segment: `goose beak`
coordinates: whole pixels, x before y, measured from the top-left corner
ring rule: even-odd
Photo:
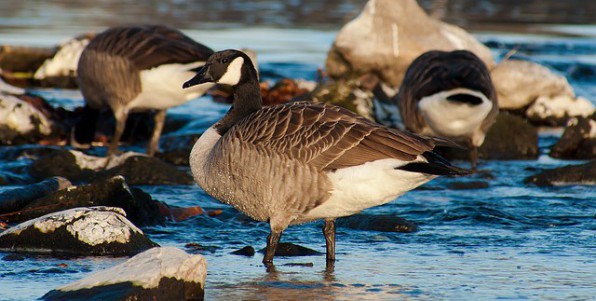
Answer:
[[[209,72],[209,67],[208,65],[204,65],[197,73],[194,77],[183,84],[182,88],[184,89],[197,85],[209,82],[213,82],[214,81]]]

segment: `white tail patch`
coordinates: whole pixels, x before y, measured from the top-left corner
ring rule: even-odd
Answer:
[[[493,104],[485,95],[479,92],[463,88],[458,88],[448,91],[444,91],[422,98],[418,104],[418,107],[425,121],[435,134],[442,136],[452,137],[465,136],[471,137],[480,126],[491,110]],[[468,94],[477,97],[482,100],[482,103],[475,105],[471,105],[467,103],[460,103],[447,100],[448,97],[457,94]]]
[[[238,84],[240,80],[241,76],[241,69],[243,65],[244,61],[243,57],[237,57],[229,64],[226,71],[220,78],[216,83],[223,84],[233,86]]]

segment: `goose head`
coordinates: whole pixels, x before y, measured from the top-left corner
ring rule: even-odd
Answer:
[[[197,73],[193,78],[183,84],[183,88],[187,88],[196,85],[210,82],[224,85],[235,86],[253,76],[256,77],[256,72],[251,60],[246,54],[241,51],[229,49],[217,52],[210,56],[205,64]]]

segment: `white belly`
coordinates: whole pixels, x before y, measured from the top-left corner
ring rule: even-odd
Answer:
[[[493,105],[491,101],[487,99],[485,95],[479,92],[462,88],[441,92],[422,98],[418,104],[418,108],[426,123],[434,133],[441,136],[452,137],[472,137],[474,133],[480,126],[491,110]],[[454,94],[469,94],[482,99],[482,103],[477,105],[456,102],[445,99]]]
[[[305,219],[335,218],[339,217],[352,215],[368,208],[384,204],[391,201],[401,195],[435,178],[436,176],[394,169],[409,163],[394,159],[381,159],[358,166],[341,169],[328,173],[328,176],[333,186],[331,197],[321,205],[315,208],[308,213]],[[423,161],[424,159],[420,157],[415,161]]]
[[[195,86],[186,89],[182,89],[182,84],[194,76],[196,72],[189,70],[204,65],[204,62],[196,62],[188,64],[169,64],[146,70],[140,72],[142,91],[128,106],[128,110],[135,111],[157,109],[166,109],[171,107],[180,105],[205,93],[214,84],[208,83]]]

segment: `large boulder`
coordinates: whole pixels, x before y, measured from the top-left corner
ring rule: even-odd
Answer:
[[[550,156],[555,158],[566,159],[591,159],[596,158],[596,120],[594,118],[586,118],[580,117],[578,118],[571,118],[568,122],[567,126],[563,134],[557,143],[550,149]]]
[[[172,247],[163,247],[148,250],[131,258],[125,262],[108,269],[97,272],[82,279],[58,288],[47,293],[40,299],[47,300],[78,300],[82,301],[99,300],[204,300],[204,287],[207,274],[207,263],[202,255],[191,255],[179,249]]]
[[[553,169],[543,171],[535,175],[526,178],[524,182],[540,186],[551,186],[574,185],[596,185],[596,160],[593,160],[587,163],[578,165],[569,165]]]
[[[104,180],[99,180],[87,185],[81,185],[57,191],[53,193],[29,202],[23,207],[17,210],[5,213],[0,215],[0,220],[6,222],[20,222],[35,218],[61,210],[71,208],[97,206],[108,206],[121,208],[126,212],[129,219],[134,223],[139,226],[160,224],[166,221],[160,210],[162,204],[152,199],[150,195],[137,188],[130,188],[121,175]]]
[[[433,19],[427,15],[415,0],[370,0],[358,17],[345,25],[338,34],[328,55],[326,63],[326,70],[331,77],[336,78],[356,77],[363,74],[373,73],[378,75],[382,82],[392,87],[399,87],[408,67],[414,59],[423,53],[432,50],[439,50],[450,51],[460,49],[470,50],[477,55],[490,67],[494,64],[490,50],[461,28]]]
[[[113,207],[92,207],[88,208],[76,208],[53,213],[28,221],[6,230],[0,234],[0,251],[46,253],[80,256],[99,255],[133,255],[158,245],[145,236],[142,231],[126,219],[124,210]]]
[[[191,176],[185,171],[179,169],[156,158],[147,156],[143,154],[128,152],[118,156],[104,157],[98,157],[87,155],[81,152],[72,150],[58,150],[40,158],[33,163],[29,170],[30,174],[36,178],[41,179],[53,176],[61,176],[76,182],[110,178],[117,175],[122,175],[127,179],[127,183],[131,185],[174,185],[178,184],[185,185],[194,183]]]

